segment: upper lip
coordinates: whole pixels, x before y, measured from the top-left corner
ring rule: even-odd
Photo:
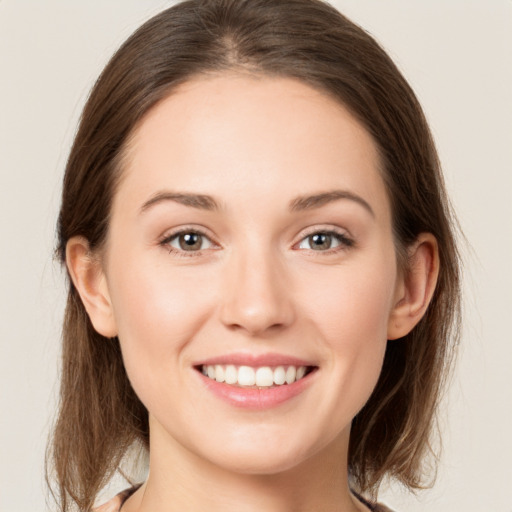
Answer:
[[[269,353],[256,355],[244,353],[233,353],[229,354],[217,356],[200,361],[193,366],[224,365],[247,366],[253,367],[272,366],[315,366],[315,364],[310,361],[292,356],[276,353]]]

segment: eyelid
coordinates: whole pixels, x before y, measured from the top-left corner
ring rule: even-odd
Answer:
[[[298,241],[292,246],[298,250],[307,250],[318,255],[333,253],[349,249],[355,245],[355,240],[346,229],[340,228],[336,226],[328,225],[322,226],[317,225],[309,228],[302,232]],[[297,246],[309,237],[316,234],[321,234],[330,235],[336,237],[339,242],[339,246],[322,251],[320,250],[306,249],[302,249]]]
[[[203,254],[205,251],[212,250],[217,250],[220,246],[209,233],[206,228],[190,225],[188,226],[181,226],[165,232],[158,240],[158,245],[163,247],[171,253],[181,256],[191,257]],[[190,233],[197,234],[207,239],[211,243],[212,247],[195,251],[187,251],[179,249],[170,245],[170,242],[183,234],[188,234]]]
[[[166,231],[158,240],[158,244],[170,252],[180,256],[184,256],[189,257],[202,255],[205,251],[221,249],[221,245],[216,242],[214,238],[207,229],[201,226],[191,225],[185,225]],[[305,229],[301,232],[300,237],[291,247],[296,250],[305,250],[320,255],[324,255],[349,249],[355,245],[355,240],[346,229],[330,225],[316,225]],[[170,242],[182,234],[188,233],[194,233],[206,238],[211,243],[212,247],[195,251],[187,251],[170,246]],[[322,234],[335,236],[340,244],[336,247],[325,250],[304,249],[298,247],[303,241],[314,234]]]

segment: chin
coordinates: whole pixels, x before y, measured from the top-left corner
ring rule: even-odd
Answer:
[[[230,472],[249,475],[274,475],[292,470],[305,464],[312,463],[316,460],[320,461],[326,453],[331,452],[336,441],[325,443],[328,436],[322,437],[322,441],[312,442],[312,432],[302,433],[295,431],[299,435],[291,437],[288,431],[286,435],[273,435],[269,432],[264,437],[260,433],[252,436],[248,433],[240,434],[234,438],[225,439],[214,446],[203,446],[202,457],[209,459],[211,463]]]
[[[224,453],[218,460],[211,460],[214,464],[223,469],[230,472],[245,475],[253,475],[268,476],[283,473],[291,470],[301,465],[308,458],[303,455],[297,455],[278,453],[278,454],[269,452],[256,454],[248,451],[244,453],[228,454]]]

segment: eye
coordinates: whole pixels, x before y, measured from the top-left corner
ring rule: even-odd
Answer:
[[[214,246],[213,242],[204,234],[200,232],[192,230],[188,230],[172,234],[161,241],[160,244],[167,247],[173,252],[187,252],[191,253],[213,248]]]
[[[333,249],[340,249],[344,247],[350,247],[353,245],[353,241],[343,234],[332,231],[317,231],[309,235],[301,240],[298,246],[299,249],[306,249],[316,251],[321,251],[326,252]]]

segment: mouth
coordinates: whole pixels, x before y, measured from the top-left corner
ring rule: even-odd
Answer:
[[[296,365],[260,366],[256,367],[244,365],[224,364],[203,364],[195,367],[195,369],[209,379],[217,382],[240,388],[257,389],[267,389],[285,386],[289,386],[300,381],[318,369],[318,366]]]
[[[231,353],[226,355],[219,356],[196,362],[193,368],[206,390],[229,405],[251,411],[264,410],[282,405],[303,395],[314,386],[315,378],[320,368],[311,361],[284,354],[271,353],[261,354]]]

